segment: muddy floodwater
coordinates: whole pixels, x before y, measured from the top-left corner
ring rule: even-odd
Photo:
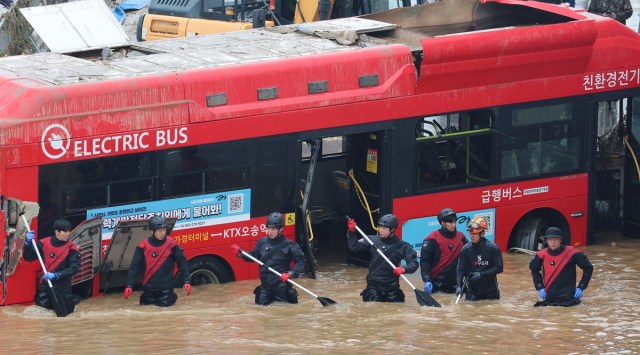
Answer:
[[[138,291],[126,302],[119,293],[81,301],[75,312],[66,318],[56,318],[53,312],[34,306],[12,306],[0,308],[0,328],[3,354],[206,354],[274,354],[278,353],[311,354],[349,353],[356,354],[419,353],[518,353],[522,354],[611,353],[640,353],[640,295],[639,271],[640,240],[615,236],[596,245],[583,248],[594,265],[594,276],[580,306],[568,308],[547,307],[533,308],[537,298],[528,268],[531,254],[504,254],[505,270],[499,277],[501,300],[472,302],[462,300],[456,306],[455,296],[441,293],[433,295],[443,308],[420,307],[411,288],[402,283],[408,300],[403,304],[363,303],[358,293],[364,288],[365,268],[348,265],[338,260],[321,262],[317,280],[303,278],[295,280],[319,296],[334,299],[338,304],[325,307],[316,299],[300,290],[299,305],[275,305],[264,307],[254,305],[252,291],[257,284],[256,280],[196,287],[189,298],[179,289],[177,305],[167,309],[137,305]],[[420,290],[423,285],[418,272],[408,277]]]

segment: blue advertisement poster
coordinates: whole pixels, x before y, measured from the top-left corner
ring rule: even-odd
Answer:
[[[411,244],[418,253],[419,257],[423,241],[432,231],[441,227],[437,220],[437,216],[426,217],[409,220],[402,225],[402,239]],[[480,210],[464,212],[457,212],[457,230],[463,233],[470,242],[470,238],[466,228],[467,224],[475,217],[483,217],[487,221],[488,229],[484,236],[489,240],[494,241],[495,209]]]
[[[208,226],[248,220],[250,219],[250,189],[245,189],[212,194],[193,196],[134,204],[87,210],[87,219],[99,216],[103,217],[102,232],[102,239],[110,239],[117,224],[120,220],[146,220],[153,216],[170,217],[177,219],[174,230]]]

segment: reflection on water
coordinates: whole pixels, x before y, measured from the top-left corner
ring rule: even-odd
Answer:
[[[180,297],[176,306],[165,309],[137,304],[137,293],[126,302],[119,293],[82,301],[71,316],[57,319],[54,314],[38,307],[13,306],[0,308],[0,331],[3,335],[3,353],[95,353],[102,354],[125,353],[246,353],[250,354],[351,352],[356,353],[478,353],[637,353],[640,349],[640,340],[638,255],[640,240],[618,239],[616,248],[606,244],[583,248],[594,265],[594,276],[581,305],[569,308],[532,307],[537,297],[528,268],[531,256],[524,254],[504,254],[505,272],[499,276],[502,299],[495,301],[468,302],[463,300],[456,306],[454,295],[434,294],[442,308],[419,307],[409,286],[402,284],[408,300],[403,304],[362,303],[359,293],[363,288],[366,269],[337,263],[319,266],[318,280],[298,279],[300,284],[322,297],[330,297],[339,304],[325,307],[317,300],[300,290],[300,305],[276,305],[264,307],[254,305],[252,292],[258,281],[249,281],[196,287],[188,299],[181,290],[177,290]],[[423,288],[418,272],[408,277],[417,288]]]

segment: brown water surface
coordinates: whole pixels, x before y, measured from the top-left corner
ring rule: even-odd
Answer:
[[[335,262],[320,264],[318,279],[295,279],[302,285],[322,297],[329,297],[339,303],[324,308],[318,300],[300,290],[299,305],[276,305],[265,307],[253,305],[253,292],[257,280],[196,287],[189,298],[180,290],[177,305],[168,309],[137,305],[138,291],[126,302],[119,293],[82,301],[73,314],[65,318],[56,318],[53,313],[36,306],[12,306],[0,308],[0,331],[3,337],[2,353],[31,354],[174,354],[235,353],[256,354],[295,353],[299,354],[368,353],[634,353],[640,352],[639,294],[640,240],[618,238],[614,248],[609,242],[584,248],[595,267],[593,278],[580,306],[568,308],[549,307],[533,308],[537,298],[528,267],[531,256],[526,254],[504,254],[505,272],[499,276],[502,298],[498,301],[467,302],[463,300],[456,306],[454,295],[434,294],[443,308],[419,307],[412,289],[403,283],[408,302],[401,304],[363,303],[359,295],[364,285],[366,269]],[[408,276],[412,283],[421,290],[423,285],[418,273]]]

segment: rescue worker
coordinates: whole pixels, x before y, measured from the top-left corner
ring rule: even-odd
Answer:
[[[585,254],[575,247],[562,245],[562,231],[556,227],[549,227],[541,238],[547,243],[548,247],[542,250],[538,251],[530,263],[530,268],[534,285],[542,301],[537,302],[534,306],[571,306],[579,304],[581,298],[591,279],[593,267]],[[576,288],[576,265],[584,271]]]
[[[604,17],[609,17],[614,19],[623,24],[626,24],[626,20],[632,16],[633,12],[633,8],[630,0],[592,0],[589,4],[587,11]]]
[[[138,244],[134,253],[128,275],[127,285],[124,291],[124,298],[128,299],[132,292],[133,286],[142,278],[143,291],[139,301],[141,305],[156,305],[162,307],[168,307],[174,305],[178,297],[174,291],[174,270],[176,265],[180,276],[184,283],[183,287],[187,296],[191,293],[190,275],[186,259],[182,248],[173,238],[167,235],[167,224],[165,218],[154,216],[149,219],[148,225],[152,235]]]
[[[463,245],[467,243],[467,240],[463,233],[457,230],[456,225],[457,219],[456,212],[450,208],[444,208],[438,214],[437,219],[442,227],[433,231],[424,239],[421,250],[420,259],[420,265],[421,275],[424,282],[424,291],[428,293],[434,293],[440,291],[447,293],[454,293],[456,288],[456,269],[459,255]]]
[[[273,212],[267,216],[266,227],[267,236],[260,238],[253,249],[247,253],[264,263],[260,268],[260,275],[261,285],[254,290],[256,304],[263,305],[268,305],[275,301],[286,302],[294,304],[298,304],[298,293],[287,280],[298,277],[304,270],[305,262],[305,257],[299,245],[295,242],[288,239],[283,235],[284,228],[284,219],[281,213]],[[241,254],[242,249],[235,243],[231,248],[248,263],[251,259]],[[282,274],[280,276],[268,270],[268,266]]]
[[[481,217],[476,217],[468,224],[467,228],[472,242],[467,244],[461,249],[457,267],[457,282],[456,295],[466,294],[465,299],[473,301],[489,299],[499,299],[500,295],[498,286],[497,275],[503,271],[503,260],[501,252],[497,245],[485,238],[485,234],[488,227],[486,220]]]
[[[72,313],[79,302],[80,298],[72,293],[71,285],[73,276],[79,271],[80,265],[80,255],[77,246],[69,240],[71,229],[71,225],[69,221],[65,219],[59,219],[53,222],[54,236],[41,239],[36,244],[44,263],[47,273],[42,277],[39,290],[35,298],[35,304],[48,309],[54,309],[54,306],[47,293],[44,284],[49,280],[51,281],[56,298],[64,300],[68,313]],[[36,252],[33,247],[33,242],[35,235],[34,231],[29,231],[25,239],[24,258],[27,261],[34,261],[38,259]]]
[[[368,237],[374,245],[370,244],[363,238],[359,240],[356,231],[356,222],[352,219],[348,219],[348,248],[353,252],[370,251],[372,256],[367,276],[367,286],[361,293],[364,302],[405,302],[405,296],[400,287],[399,277],[403,274],[415,272],[418,268],[417,255],[409,243],[403,241],[394,233],[398,226],[398,218],[390,213],[381,217],[378,222],[378,235]],[[376,250],[380,250],[396,267],[392,268]],[[406,261],[406,267],[399,266],[402,260]]]

